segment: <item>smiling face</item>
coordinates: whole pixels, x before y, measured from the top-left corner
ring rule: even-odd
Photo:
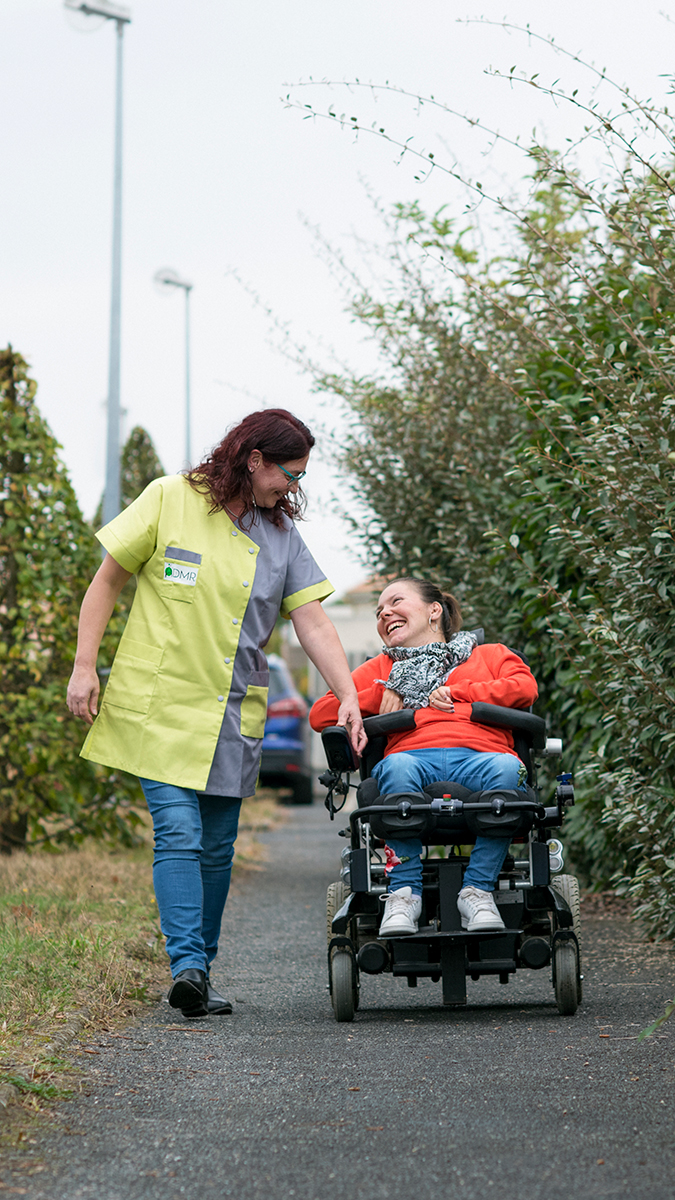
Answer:
[[[279,500],[289,493],[296,494],[300,486],[298,482],[292,482],[278,464],[266,463],[259,450],[253,450],[249,458],[248,468],[251,473],[251,480],[256,504],[262,508],[273,508]],[[280,464],[292,475],[298,475],[305,471],[309,457],[308,454],[302,458]]]
[[[387,647],[415,647],[445,640],[441,626],[442,609],[440,604],[436,602],[429,604],[425,603],[414,584],[407,581],[399,581],[388,585],[381,594],[376,611],[378,633]]]

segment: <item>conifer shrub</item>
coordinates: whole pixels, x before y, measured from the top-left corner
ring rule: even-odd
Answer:
[[[0,848],[5,853],[25,844],[77,843],[87,836],[133,841],[138,819],[133,806],[141,800],[139,784],[131,777],[88,762],[79,757],[85,727],[66,710],[65,697],[75,651],[79,609],[83,595],[100,563],[100,551],[90,524],[83,517],[54,438],[36,405],[36,386],[22,357],[10,347],[0,352],[0,696]],[[111,623],[101,647],[101,663],[109,666],[123,625],[118,616]]]

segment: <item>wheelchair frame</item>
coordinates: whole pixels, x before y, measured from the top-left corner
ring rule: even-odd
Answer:
[[[443,785],[431,785],[415,804],[408,795],[379,798],[380,803],[362,803],[349,815],[349,825],[338,833],[349,841],[342,854],[341,880],[329,886],[327,899],[329,988],[336,1021],[351,1021],[358,1006],[361,974],[391,973],[415,988],[420,977],[442,982],[443,1005],[456,1007],[467,1004],[466,977],[477,980],[483,975],[497,975],[503,985],[520,968],[539,970],[551,964],[555,997],[560,1015],[573,1015],[583,997],[579,935],[579,892],[577,880],[569,875],[550,876],[562,868],[562,843],[550,840],[551,830],[562,827],[566,808],[575,802],[571,774],[560,773],[552,805],[540,804],[535,753],[548,757],[562,754],[562,742],[546,737],[545,721],[530,712],[474,702],[471,721],[513,730],[515,751],[527,769],[529,790],[522,799],[500,789],[473,795],[470,800],[431,794]],[[502,931],[469,931],[462,929],[456,900],[469,859],[462,849],[475,838],[467,830],[466,817],[489,815],[496,833],[500,822],[520,815],[530,832],[514,839],[528,849],[525,857],[517,860],[509,853],[498,881],[495,899],[506,928]],[[385,864],[376,852],[385,842],[373,835],[372,821],[396,821],[396,836],[403,836],[407,822],[427,845],[427,856],[423,861],[422,913],[417,933],[378,939],[383,897],[386,892]],[[319,778],[328,791],[325,803],[332,821],[347,800],[351,774],[359,769],[362,784],[383,756],[388,735],[414,727],[414,711],[404,710],[363,720],[369,742],[358,765],[345,728],[336,725],[321,733],[329,769]],[[428,848],[442,844],[452,847],[448,858],[428,859]],[[338,809],[333,802],[335,794],[345,797]]]

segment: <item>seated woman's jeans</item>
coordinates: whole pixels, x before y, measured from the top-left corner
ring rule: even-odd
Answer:
[[[153,879],[160,917],[173,977],[189,967],[208,971],[217,951],[222,915],[228,894],[241,799],[226,796],[202,795],[193,790],[141,778],[140,782],[153,820],[155,844]]]
[[[381,795],[397,792],[418,792],[428,784],[444,780],[455,782],[475,791],[497,788],[525,788],[525,767],[515,755],[483,752],[464,748],[443,749],[420,749],[390,754],[376,765],[373,771]],[[388,860],[387,877],[390,892],[409,885],[414,894],[422,895],[422,844],[419,838],[387,838]],[[485,891],[493,891],[510,844],[510,839],[478,837],[471,853],[469,865],[464,876],[463,886],[472,886]]]

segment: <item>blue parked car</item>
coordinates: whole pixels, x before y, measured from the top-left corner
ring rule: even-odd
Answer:
[[[290,802],[297,804],[311,804],[313,799],[309,749],[308,705],[294,684],[290,671],[284,660],[277,655],[271,653],[268,657],[270,678],[266,724],[264,734],[260,775],[260,782],[263,786],[292,788]]]

